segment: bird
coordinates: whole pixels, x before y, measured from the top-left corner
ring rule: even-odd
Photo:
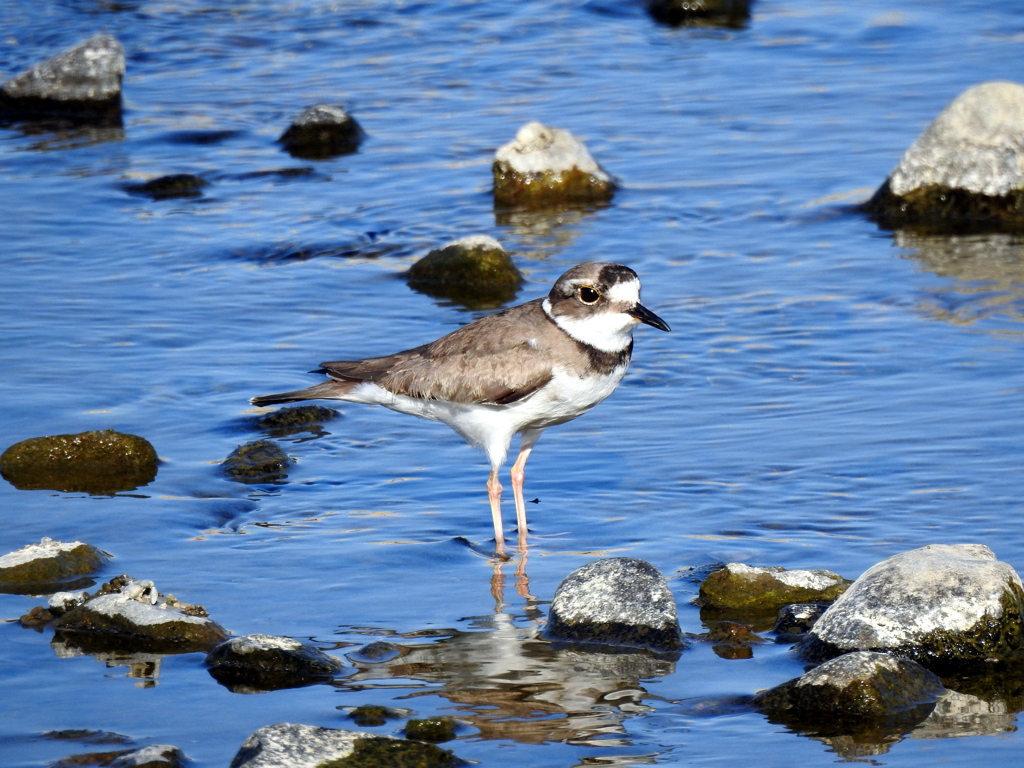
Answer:
[[[556,280],[548,295],[477,319],[432,342],[394,354],[357,360],[324,362],[313,372],[328,375],[328,380],[303,389],[254,397],[249,402],[258,407],[316,399],[338,400],[375,405],[443,423],[486,454],[491,467],[487,485],[497,554],[505,555],[499,472],[506,460],[513,436],[521,434],[519,453],[510,471],[520,546],[525,545],[527,526],[523,489],[527,459],[544,429],[576,419],[611,395],[625,375],[633,351],[633,330],[640,322],[668,332],[670,325],[640,303],[641,282],[636,272],[625,265],[603,262],[584,262],[569,269]]]

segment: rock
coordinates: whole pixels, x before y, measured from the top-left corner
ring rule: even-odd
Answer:
[[[422,719],[410,719],[402,730],[407,738],[414,740],[432,743],[440,743],[454,739],[459,725],[452,717],[434,717]]]
[[[131,751],[118,757],[109,764],[109,768],[183,768],[188,760],[181,750],[171,745],[151,745],[140,749]]]
[[[823,615],[796,649],[807,659],[822,660],[853,650],[886,651],[911,659],[944,674],[970,664],[1019,658],[1024,647],[1021,618],[1024,611],[1024,589],[1013,567],[999,561],[988,547],[977,544],[931,545],[892,556],[867,570]]]
[[[209,184],[201,177],[191,174],[183,173],[157,177],[145,182],[125,184],[124,189],[130,193],[148,197],[154,200],[161,200],[179,198],[194,198],[202,195],[202,189]]]
[[[18,75],[0,86],[0,114],[20,118],[24,117],[57,116],[93,122],[120,122],[121,104],[121,85],[125,70],[125,58],[122,46],[115,38],[105,35],[97,35]]]
[[[65,613],[72,608],[82,604],[88,600],[90,596],[85,590],[71,592],[59,591],[50,596],[48,603],[48,610],[56,616]]]
[[[202,607],[182,604],[169,594],[162,602],[152,582],[135,580],[122,576],[114,580],[88,601],[66,612],[54,626],[58,636],[74,635],[75,645],[85,650],[114,647],[134,650],[179,653],[209,650],[227,637],[227,632],[218,624],[210,620]]]
[[[81,492],[97,495],[110,495],[147,485],[156,477],[159,460],[153,446],[144,438],[111,430],[103,430],[26,439],[7,448],[0,457],[0,473],[9,483],[22,490],[55,490],[65,492]]]
[[[492,169],[494,180],[494,196],[496,204],[504,206],[539,208],[571,204],[605,202],[613,196],[616,186],[611,176],[599,166],[582,143],[566,130],[546,126],[533,120],[520,128],[514,140],[498,149]]]
[[[825,605],[814,603],[796,603],[785,606],[779,611],[775,622],[771,629],[772,632],[778,635],[777,640],[783,642],[791,642],[800,639],[808,632],[827,609]]]
[[[55,614],[41,606],[35,606],[26,614],[22,615],[19,619],[21,626],[28,628],[38,628],[52,621],[56,618]]]
[[[882,226],[889,229],[907,228],[939,234],[1024,230],[1024,86],[1016,83],[996,81],[981,84],[968,89],[951,102],[912,144],[884,183],[862,208]]]
[[[741,28],[745,26],[750,17],[751,0],[648,0],[648,10],[657,21],[675,26],[684,25],[719,26],[734,28]]]
[[[363,727],[371,727],[384,725],[387,720],[398,718],[402,716],[398,711],[384,706],[376,705],[362,705],[352,710],[349,715],[356,725]]]
[[[54,584],[76,577],[93,573],[103,567],[111,555],[81,541],[61,542],[45,537],[37,544],[29,545],[0,557],[0,585],[17,584]]]
[[[310,428],[316,427],[328,421],[338,418],[341,414],[333,409],[317,405],[304,405],[302,406],[286,407],[248,419],[245,423],[249,428],[266,431],[274,437],[283,437],[301,431],[314,431]]]
[[[831,720],[853,731],[852,718],[864,720],[883,720],[897,717],[916,709],[911,717],[916,721],[922,721],[931,710],[934,703],[945,691],[938,677],[917,663],[883,653],[853,652],[828,661],[800,677],[758,694],[754,698],[755,705],[773,715],[775,721],[799,724],[813,724],[814,729],[829,730]]]
[[[737,609],[753,611],[775,612],[787,604],[812,601],[833,602],[852,582],[827,570],[787,570],[781,567],[753,567],[738,563],[729,563],[723,568],[708,575],[701,585],[698,593],[701,606],[720,609]]]
[[[205,660],[211,675],[219,682],[235,692],[263,691],[304,686],[329,680],[343,668],[341,661],[317,648],[287,637],[253,634],[226,639],[210,651]]]
[[[355,152],[365,135],[360,125],[340,106],[324,104],[317,104],[302,111],[278,140],[292,157],[303,159],[319,160]]]
[[[675,652],[685,647],[678,623],[675,601],[662,574],[647,562],[633,558],[618,557],[590,562],[573,571],[561,582],[554,595],[544,633],[546,639],[569,642],[645,648],[654,651]]]
[[[417,768],[446,768],[465,764],[450,752],[433,745],[348,730],[330,729],[299,724],[281,723],[260,728],[245,741],[231,763],[229,768],[343,768],[348,765],[354,768],[417,766]]]
[[[417,291],[437,298],[448,299],[472,309],[488,309],[498,307],[514,299],[523,283],[523,277],[508,254],[497,240],[488,236],[474,235],[457,240],[429,252],[412,266],[406,276],[409,286]]]
[[[357,650],[346,654],[347,658],[357,663],[370,663],[370,664],[387,662],[401,655],[402,651],[401,647],[388,641],[379,640],[368,644]]]
[[[284,481],[287,477],[289,468],[292,461],[287,455],[275,442],[268,440],[258,440],[238,447],[228,456],[222,466],[223,472],[229,479],[246,484],[277,483]]]

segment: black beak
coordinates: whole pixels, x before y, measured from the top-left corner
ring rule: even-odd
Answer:
[[[636,307],[626,313],[639,321],[652,326],[666,332],[671,330],[667,323],[655,314],[638,303]]]

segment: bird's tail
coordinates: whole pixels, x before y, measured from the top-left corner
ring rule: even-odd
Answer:
[[[251,398],[250,403],[256,406],[261,406],[317,399],[341,399],[359,382],[330,380],[304,389],[280,393],[264,395]]]

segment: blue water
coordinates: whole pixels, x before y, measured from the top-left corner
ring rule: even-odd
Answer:
[[[147,437],[163,459],[156,481],[130,495],[106,498],[0,486],[0,553],[48,537],[91,542],[116,556],[103,578],[126,571],[207,610],[235,634],[262,632],[309,639],[341,656],[376,638],[408,647],[402,662],[377,667],[350,663],[335,684],[246,696],[218,686],[195,653],[140,663],[57,654],[50,637],[12,622],[42,598],[0,594],[0,748],[5,766],[37,766],[92,747],[40,738],[43,730],[92,729],[180,747],[199,767],[226,765],[252,730],[278,721],[351,728],[345,708],[378,702],[421,716],[450,713],[466,723],[452,750],[487,765],[826,764],[844,759],[827,745],[738,710],[697,715],[695,702],[750,693],[800,674],[786,646],[758,645],[751,660],[725,660],[698,642],[671,665],[637,671],[557,654],[533,638],[559,581],[596,556],[641,556],[669,575],[685,632],[702,632],[689,569],[720,561],[831,569],[852,578],[885,556],[930,543],[980,542],[1024,570],[1024,535],[1018,522],[1024,426],[1024,246],[1009,237],[922,240],[882,231],[850,209],[882,182],[917,134],[959,92],[984,80],[1021,78],[1024,7],[1008,0],[986,3],[757,1],[745,29],[659,26],[638,2],[553,3],[38,2],[7,0],[0,12],[0,72],[6,78],[101,30],[118,36],[127,52],[124,131],[53,133],[0,129],[0,356],[0,449],[31,436],[110,428]],[[297,462],[282,486],[242,486],[222,478],[217,465],[238,445],[261,436],[239,427],[250,396],[308,385],[320,360],[370,356],[422,344],[478,314],[409,290],[400,275],[429,249],[476,232],[499,238],[528,278],[518,300],[541,296],[568,266],[589,259],[626,262],[644,279],[644,300],[674,331],[638,330],[632,368],[615,395],[584,418],[545,432],[526,469],[532,533],[528,561],[498,567],[458,538],[486,547],[491,535],[484,458],[442,426],[374,408],[342,404],[322,437],[307,433],[278,441]],[[607,209],[496,218],[489,190],[492,153],[531,118],[573,131],[623,186]],[[1011,701],[999,735],[894,741],[876,760],[894,766],[1018,765],[1022,746]],[[274,142],[295,114],[317,101],[344,104],[368,133],[359,153],[324,161],[293,160]],[[156,201],[127,193],[125,184],[172,173],[197,173],[210,183],[200,198]]]

